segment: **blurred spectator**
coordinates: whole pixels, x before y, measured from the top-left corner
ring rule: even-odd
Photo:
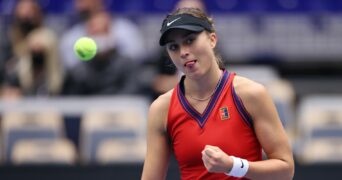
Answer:
[[[86,31],[86,35],[94,39],[98,46],[98,51],[96,55],[92,60],[76,64],[69,72],[66,81],[64,94],[69,95],[88,95],[123,94],[132,93],[136,91],[134,80],[133,81],[136,63],[121,55],[117,49],[116,42],[111,37],[111,23],[112,23],[110,15],[106,12],[100,12],[90,17],[85,25]]]
[[[42,26],[43,19],[43,15],[39,4],[34,0],[18,0],[15,7],[13,11],[13,16],[8,28],[3,28],[4,33],[0,35],[1,47],[0,51],[1,77],[5,76],[5,72],[14,68],[17,58],[13,59],[12,57],[19,57],[27,52],[26,39],[27,35],[33,30]]]
[[[25,40],[28,34],[35,29],[38,28],[43,25],[43,13],[42,13],[40,5],[34,0],[20,0],[17,4],[14,11],[14,19],[11,27],[9,32],[10,40],[15,55],[19,55],[25,53],[26,42]]]
[[[75,0],[75,7],[79,17],[80,22],[76,24],[69,30],[65,34],[62,38],[60,49],[65,68],[66,67],[69,69],[76,65],[79,62],[73,52],[73,46],[76,40],[81,37],[87,35],[86,33],[85,22],[90,18],[100,12],[105,12],[109,14],[105,9],[103,0]],[[117,17],[110,17],[111,21],[109,25],[108,32],[110,40],[115,42],[116,50],[124,56],[126,56],[134,60],[140,60],[143,53],[143,39],[141,34],[137,26],[127,19],[121,17],[115,16]]]
[[[203,1],[204,0],[180,0],[176,3],[175,8],[176,9],[188,7],[191,7],[200,9],[204,11],[206,11],[206,7]]]
[[[27,52],[24,52],[18,56],[16,56],[17,60],[15,67],[12,71],[7,71],[7,75],[5,79],[2,95],[6,98],[25,96],[51,96],[58,95],[62,89],[64,74],[58,56],[58,46],[56,37],[53,32],[46,28],[42,27],[34,30],[27,35]]]
[[[9,29],[9,43],[7,46],[12,50],[9,53],[10,59],[5,61],[5,68],[4,72],[5,76],[2,92],[2,97],[15,97],[35,95],[55,95],[59,94],[63,83],[63,73],[61,67],[59,66],[58,49],[57,39],[53,31],[43,25],[43,21],[44,17],[39,4],[34,0],[19,0],[16,5],[14,12],[13,22]]]
[[[177,83],[179,79],[178,71],[175,66],[170,59],[165,49],[162,48],[157,51],[157,53],[153,54],[144,61],[143,66],[139,70],[139,77],[137,77],[139,82],[140,93],[147,96],[151,100],[153,100],[162,94],[173,88]]]

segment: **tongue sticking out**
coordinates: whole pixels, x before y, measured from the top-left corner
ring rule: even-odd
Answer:
[[[194,61],[190,61],[184,64],[186,65],[183,65],[190,68],[193,67],[196,62],[196,60],[192,60]]]

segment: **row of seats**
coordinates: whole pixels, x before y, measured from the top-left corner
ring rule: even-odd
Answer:
[[[285,60],[289,61],[301,58],[305,60],[316,59],[321,57],[334,59],[338,59],[342,54],[342,24],[342,19],[340,15],[332,14],[328,14],[312,17],[305,14],[288,14],[258,15],[252,16],[236,14],[213,14],[215,26],[219,37],[219,45],[221,52],[229,57],[228,62],[237,61],[250,60],[250,58],[267,55],[282,58],[278,60]],[[153,53],[158,46],[158,36],[162,20],[165,15],[145,15],[144,18],[137,18],[137,22],[145,38],[147,52]]]
[[[7,112],[3,114],[2,119],[3,155],[5,163],[21,164],[30,163],[45,163],[68,164],[73,164],[77,162],[86,163],[99,163],[124,162],[136,162],[143,161],[145,153],[145,142],[143,130],[141,124],[144,123],[137,113],[133,111],[120,112],[100,111],[87,112],[82,118],[81,124],[80,147],[80,152],[77,151],[75,144],[66,138],[62,115],[53,111],[35,112]]]
[[[73,164],[78,163],[89,164],[96,163],[103,164],[121,162],[142,162],[146,151],[145,136],[146,115],[149,102],[146,98],[125,96],[115,97],[91,98],[82,100],[77,98],[55,99],[28,99],[17,102],[0,102],[0,108],[2,111],[0,136],[1,147],[0,153],[2,158],[0,162],[7,164],[44,163],[63,164]],[[79,139],[77,144],[67,136],[65,116],[71,116],[79,116],[80,120]],[[75,128],[70,131],[77,131]]]
[[[4,155],[4,161],[11,161],[14,156],[18,157],[19,155],[13,152],[21,152],[21,150],[16,147],[23,147],[25,151],[25,146],[18,144],[19,141],[25,139],[38,139],[55,140],[63,137],[63,133],[62,120],[60,114],[52,112],[30,113],[9,112],[2,115],[2,131]],[[23,143],[26,144],[26,142]]]
[[[315,19],[305,15],[275,15],[271,16],[260,16],[256,24],[258,16],[254,19],[249,17],[244,18],[239,16],[227,18],[216,18],[219,35],[221,34],[221,39],[227,53],[230,57],[243,58],[252,57],[256,55],[272,55],[286,59],[305,58],[310,58],[325,57],[332,58],[341,56],[341,48],[342,42],[341,33],[341,24],[342,18],[337,16],[322,16]]]
[[[313,95],[305,98],[301,101],[298,107],[298,136],[294,145],[294,152],[300,162],[309,164],[326,163],[338,163],[342,162],[342,95]]]
[[[143,128],[145,123],[141,117],[134,111],[127,109],[126,111],[114,112],[95,111],[86,113],[83,119],[81,127],[81,149],[84,149],[81,153],[82,159],[86,162],[94,162],[98,161],[103,162],[109,161],[112,159],[116,159],[116,161],[141,161],[144,159],[145,151],[144,129]]]

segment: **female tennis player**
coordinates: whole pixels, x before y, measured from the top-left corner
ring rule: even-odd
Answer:
[[[181,179],[186,180],[202,179],[207,180],[232,180],[237,179],[270,180],[288,180],[294,177],[294,161],[289,141],[280,120],[273,102],[264,86],[246,78],[239,76],[232,72],[228,72],[215,52],[218,39],[212,20],[204,12],[194,8],[182,8],[167,16],[163,22],[161,30],[160,45],[165,46],[170,57],[178,69],[184,74],[175,88],[159,97],[151,104],[148,117],[147,142],[147,151],[142,176],[142,180],[160,180],[166,178],[170,154],[174,153],[180,169]],[[266,158],[262,158],[262,150],[264,150]]]

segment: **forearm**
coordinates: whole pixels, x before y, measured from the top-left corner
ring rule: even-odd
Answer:
[[[164,172],[164,170],[160,171],[148,169],[149,168],[144,167],[143,174],[142,172],[141,180],[155,180],[153,179],[165,180],[166,178],[166,174],[167,168]]]
[[[249,161],[249,168],[247,174],[244,176],[250,179],[257,180],[269,180],[267,179],[274,180],[274,179],[281,180],[289,180],[293,179],[294,171],[294,165],[291,163],[283,160],[275,159],[271,159],[267,160],[253,162]]]

